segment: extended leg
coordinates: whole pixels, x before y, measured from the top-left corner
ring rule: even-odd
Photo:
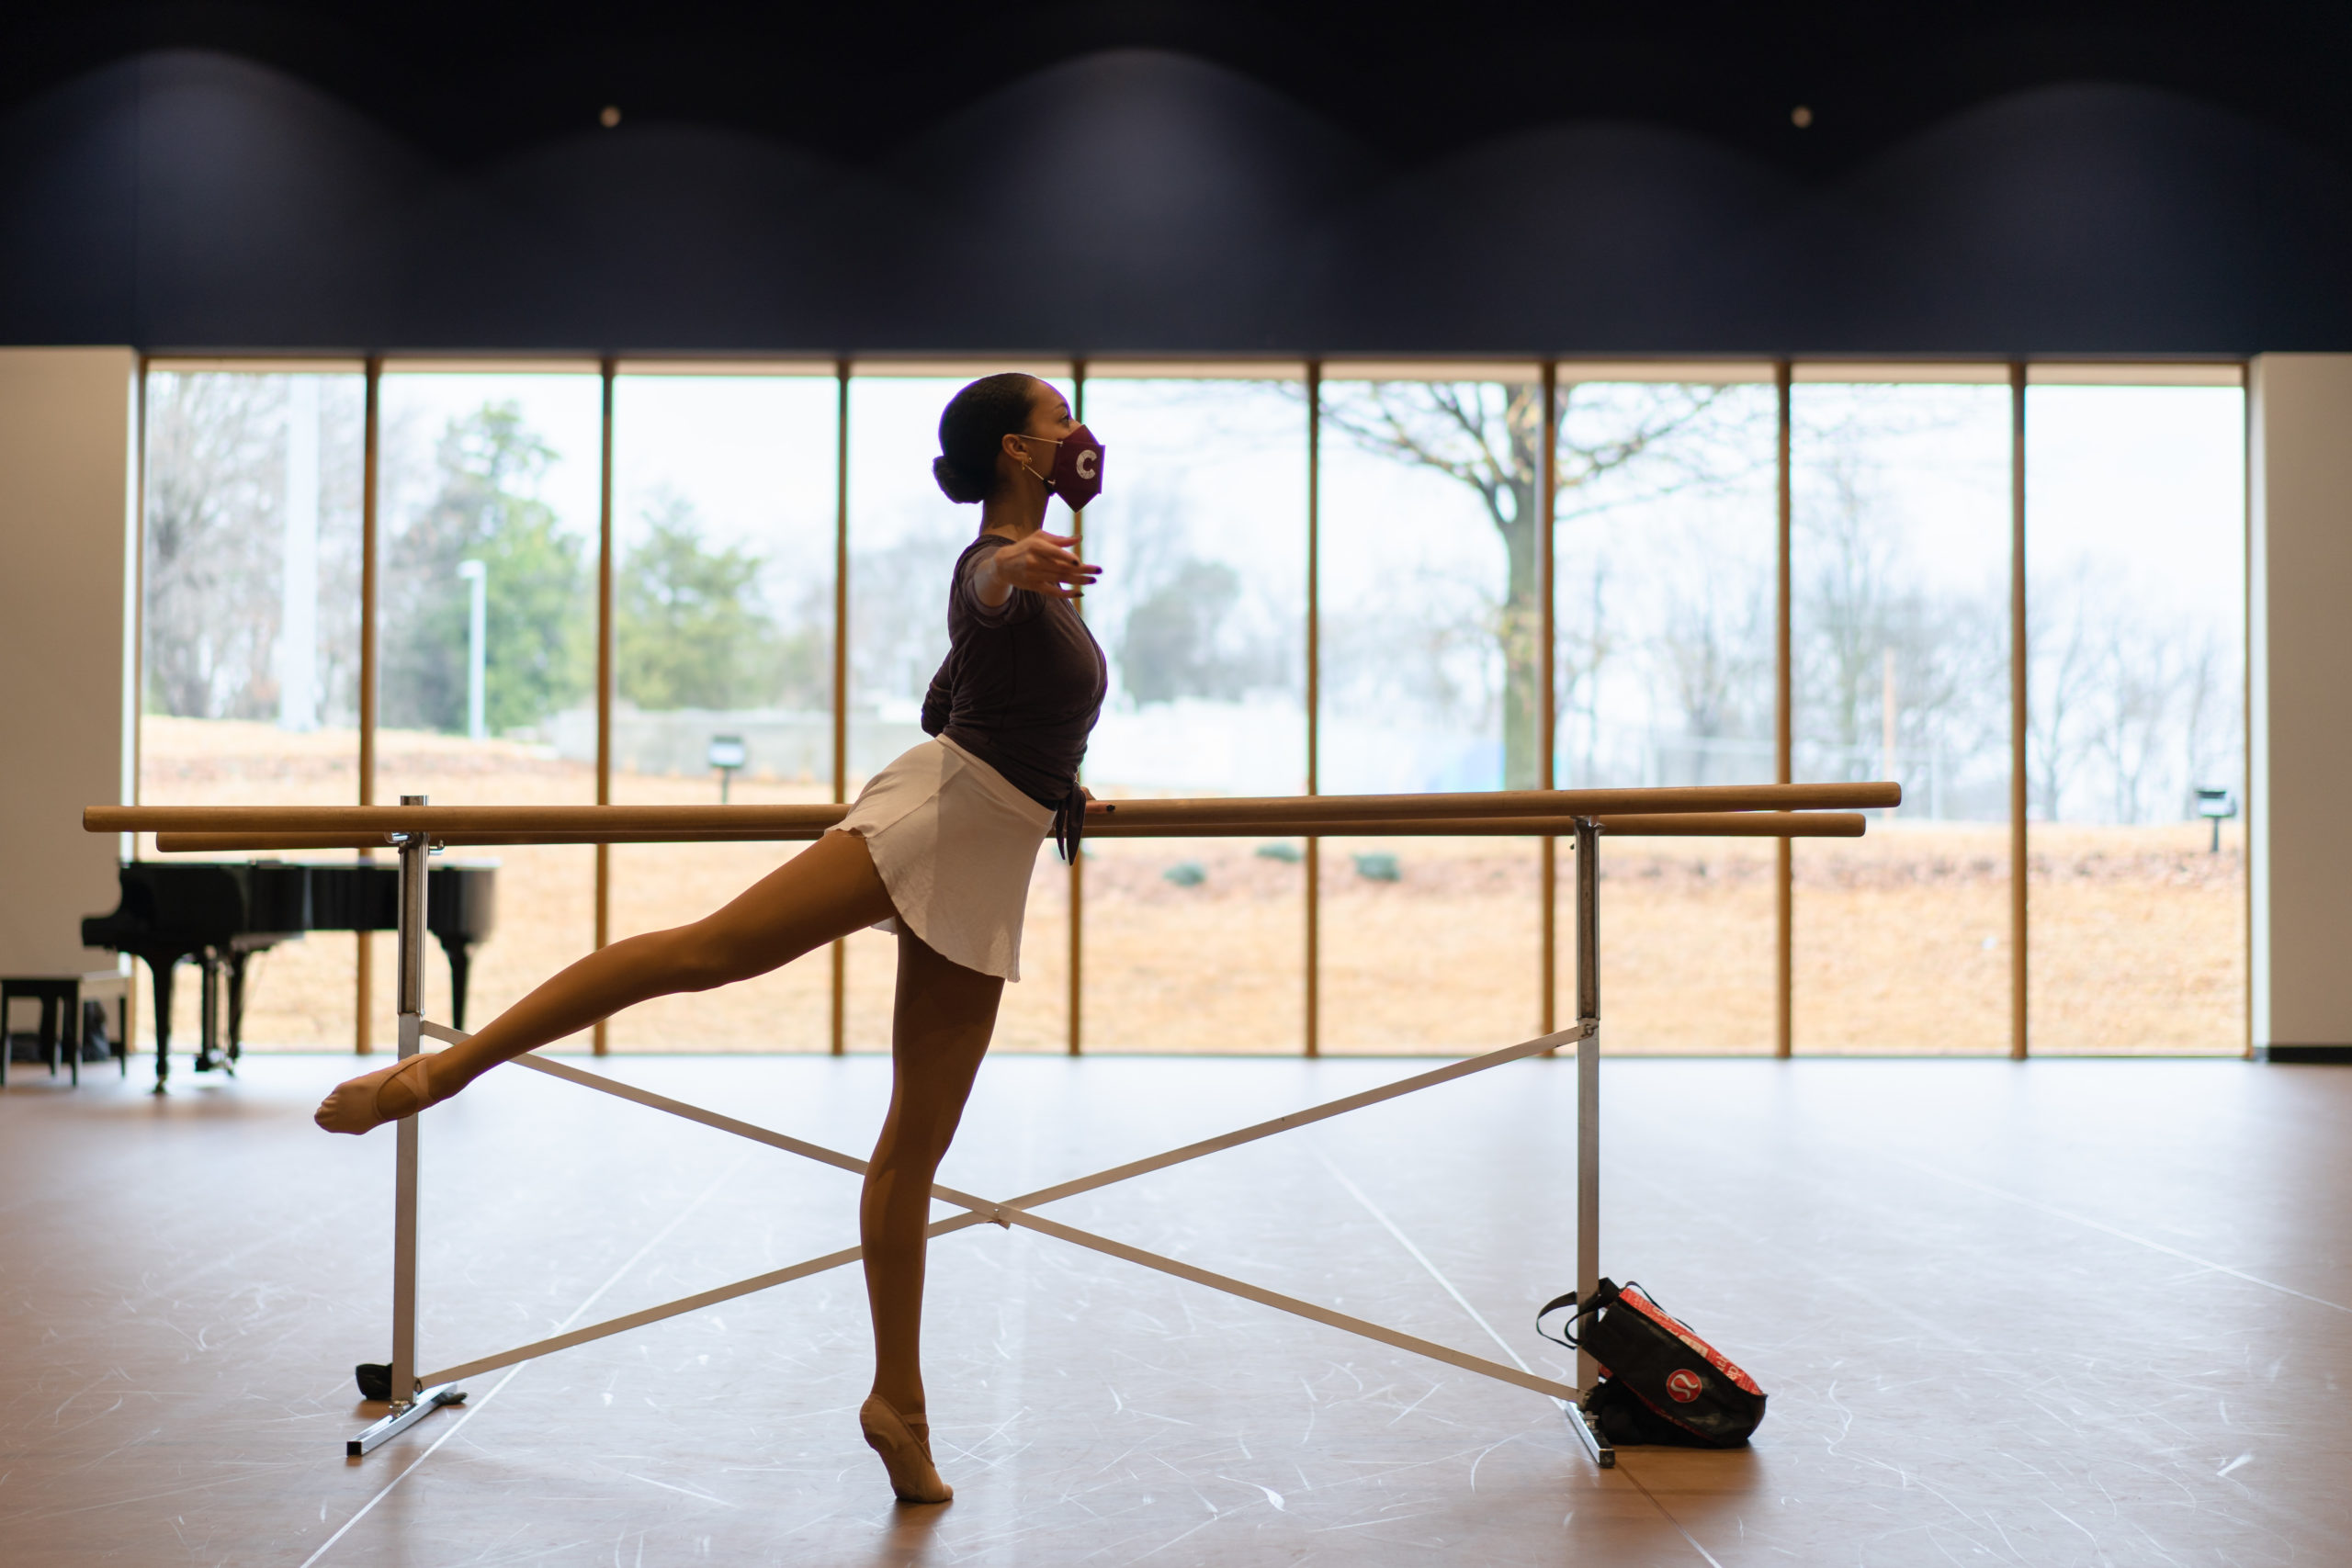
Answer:
[[[861,1203],[861,1238],[876,1345],[875,1394],[893,1405],[922,1436],[925,1401],[919,1357],[930,1185],[951,1140],[991,1035],[1003,981],[955,964],[909,933],[899,938],[893,1039],[894,1088],[890,1105],[866,1178]]]
[[[715,913],[693,924],[628,938],[589,955],[559,973],[461,1044],[355,1078],[328,1097],[315,1119],[329,1131],[358,1133],[447,1098],[492,1066],[573,1032],[635,1003],[673,992],[703,990],[763,974],[852,931],[890,917],[895,911],[861,836],[833,831]]]

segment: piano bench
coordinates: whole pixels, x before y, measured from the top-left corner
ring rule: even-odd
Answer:
[[[56,1075],[61,1052],[71,1066],[73,1084],[77,1087],[85,1032],[94,1014],[102,1022],[104,1004],[110,999],[116,1005],[116,1025],[109,1037],[110,1051],[122,1074],[127,1077],[129,1015],[130,976],[115,971],[103,971],[80,975],[0,977],[0,1087],[5,1087],[14,1040],[8,1025],[14,1004],[20,1000],[40,1003],[39,1048],[52,1078]]]

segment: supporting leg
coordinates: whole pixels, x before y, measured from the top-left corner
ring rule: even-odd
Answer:
[[[899,938],[899,962],[893,1022],[893,1094],[865,1183],[860,1206],[861,1240],[876,1347],[875,1393],[914,1424],[927,1410],[919,1354],[928,1224],[933,1175],[951,1141],[992,1033],[1003,981],[953,964],[910,933]]]
[[[1599,1145],[1600,1141],[1600,990],[1598,915],[1598,826],[1589,818],[1578,818],[1575,829],[1577,1017],[1585,1032],[1577,1043],[1577,1288],[1579,1301],[1589,1301],[1598,1289],[1600,1247]],[[1567,1413],[1572,1428],[1599,1465],[1613,1466],[1613,1450],[1579,1407]],[[1589,1393],[1599,1372],[1589,1354],[1577,1351],[1576,1384]]]

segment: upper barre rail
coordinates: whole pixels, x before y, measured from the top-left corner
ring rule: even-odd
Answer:
[[[1595,818],[1602,832],[1620,837],[1675,837],[1858,838],[1865,835],[1866,818],[1855,812],[1740,812],[1616,816]],[[831,828],[830,824],[789,829],[724,828],[662,831],[582,830],[551,833],[452,832],[432,834],[433,842],[447,847],[530,844],[734,842],[812,840]],[[1576,818],[1465,818],[1348,820],[1343,827],[1349,837],[1570,836]],[[166,831],[156,835],[160,853],[187,853],[383,848],[390,834],[294,834]],[[1114,818],[1104,826],[1090,826],[1088,837],[1103,839],[1281,837],[1299,834],[1295,825],[1252,822],[1220,823],[1183,829],[1125,824]],[[846,808],[826,807],[837,817]]]
[[[1628,818],[1849,811],[1899,805],[1902,789],[1893,782],[1407,795],[1095,801],[1087,809],[1087,832],[1102,837],[1250,836],[1262,834],[1557,833],[1579,817],[1613,819],[1616,832],[1640,831]],[[90,807],[83,814],[86,831],[206,835],[209,842],[175,847],[232,848],[267,835],[284,848],[378,845],[391,834],[417,834],[446,843],[658,841],[668,840],[771,840],[815,837],[840,822],[847,807],[826,804],[770,806],[432,807]],[[1789,819],[1763,834],[1814,836]],[[1842,822],[1819,830],[1819,836],[1850,836],[1858,829]],[[1740,832],[1736,824],[1711,825],[1709,833]]]

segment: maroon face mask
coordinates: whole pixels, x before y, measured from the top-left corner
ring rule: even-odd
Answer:
[[[1050,472],[1043,477],[1046,482],[1074,511],[1084,507],[1100,494],[1102,488],[1102,469],[1104,448],[1082,423],[1074,427],[1070,435],[1054,444],[1057,449]],[[1043,442],[1043,437],[1025,437]]]

